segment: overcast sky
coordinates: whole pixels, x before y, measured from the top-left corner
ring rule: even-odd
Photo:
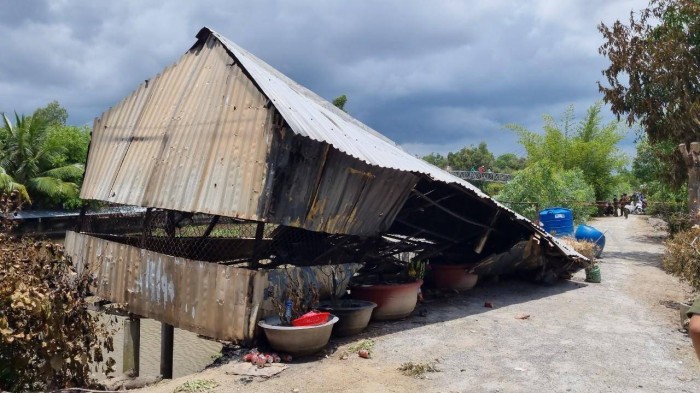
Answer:
[[[646,7],[646,0],[548,0],[396,1],[267,0],[245,1],[103,0],[0,0],[0,112],[29,113],[55,99],[69,110],[69,124],[92,124],[92,120],[127,95],[140,84],[177,60],[195,41],[195,35],[202,26],[209,26],[329,101],[344,93],[349,99],[346,109],[355,117],[404,146],[410,153],[422,155],[433,151],[444,153],[485,141],[494,153],[524,153],[504,124],[517,123],[537,131],[542,128],[542,114],[560,115],[571,103],[579,116],[600,97],[596,84],[608,62],[596,51],[603,39],[596,27],[602,21],[627,20],[630,11]],[[624,150],[633,152],[633,133],[626,139]]]

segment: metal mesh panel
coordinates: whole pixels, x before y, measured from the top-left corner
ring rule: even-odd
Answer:
[[[88,209],[81,214],[79,231],[98,237],[166,254],[189,259],[253,267],[274,267],[284,265],[304,266],[361,262],[382,259],[406,260],[406,247],[395,240],[388,241],[382,237],[364,238],[355,236],[327,234],[286,226],[242,220],[229,217],[129,206],[112,206],[95,209]]]

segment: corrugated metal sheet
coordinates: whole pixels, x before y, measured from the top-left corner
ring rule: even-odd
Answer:
[[[196,45],[177,62],[96,120],[81,197],[125,204],[207,213],[292,225],[315,231],[366,235],[375,234],[388,228],[420,174],[439,182],[450,184],[507,212],[522,225],[546,238],[567,255],[578,256],[526,219],[494,201],[473,185],[405,152],[393,142],[335,107],[214,31],[204,27],[197,36],[204,45]],[[357,174],[370,172],[374,180],[369,183]],[[304,140],[294,145],[289,131]],[[283,120],[277,121],[278,112]]]
[[[374,166],[424,174],[437,181],[458,184],[484,198],[489,197],[471,184],[406,152],[394,142],[337,108],[327,101],[284,75],[269,65],[213,30],[204,27],[197,37],[211,33],[220,40],[242,66],[253,78],[290,126],[294,133],[327,143],[340,151]]]
[[[271,143],[271,112],[266,106],[268,101],[238,65],[232,64],[231,58],[218,41],[212,38],[202,47],[189,51],[176,63],[151,80],[144,83],[128,97],[96,120],[81,197],[125,204],[210,213],[255,220],[266,169],[266,155]]]
[[[265,291],[268,286],[267,272],[238,268],[217,264],[174,257],[74,232],[68,232],[65,241],[66,250],[72,257],[78,271],[82,271],[86,266],[97,275],[96,296],[117,303],[128,303],[128,311],[148,318],[152,318],[203,335],[224,340],[242,341],[251,339],[254,334]]]

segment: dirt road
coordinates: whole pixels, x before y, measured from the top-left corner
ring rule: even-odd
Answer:
[[[584,273],[552,286],[543,286],[517,281],[482,283],[468,293],[426,300],[412,317],[394,323],[373,323],[365,334],[351,340],[331,342],[339,349],[327,358],[292,364],[278,376],[264,381],[245,382],[238,376],[226,374],[227,365],[149,387],[148,392],[171,392],[188,380],[212,379],[220,385],[211,392],[256,391],[279,392],[400,392],[417,391],[440,392],[700,392],[700,363],[695,359],[687,336],[678,331],[678,311],[663,304],[688,298],[688,289],[658,267],[663,249],[659,230],[654,228],[644,215],[627,218],[607,218],[591,221],[591,225],[607,232],[607,245],[601,262],[602,284],[584,283]],[[352,356],[345,361],[338,358],[348,344],[370,336],[376,341],[372,359],[367,360]],[[396,369],[404,362],[428,363],[437,359],[439,372],[426,373],[424,380],[405,376]],[[484,308],[484,301],[491,302],[495,308]]]

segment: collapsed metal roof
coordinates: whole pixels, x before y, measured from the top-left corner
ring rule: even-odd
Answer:
[[[506,251],[517,243],[537,236],[552,253],[566,259],[583,257],[566,247],[533,223],[497,202],[471,184],[406,152],[395,143],[285,76],[264,62],[212,30],[204,27],[197,35],[198,41],[180,60],[155,77],[142,83],[138,89],[95,121],[81,197],[122,204],[210,214],[273,223],[328,233],[368,236],[388,232],[446,242],[455,254],[470,250],[481,255]]]

